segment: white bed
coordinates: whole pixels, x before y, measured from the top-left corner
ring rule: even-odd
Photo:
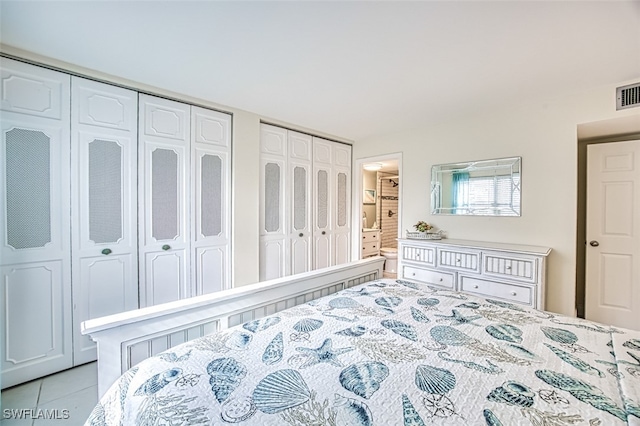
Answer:
[[[85,425],[95,426],[163,424],[330,425],[514,425],[640,425],[640,333],[541,311],[495,299],[487,299],[401,280],[381,279],[380,262],[374,259],[254,286],[224,295],[174,304],[138,313],[136,317],[102,319],[86,326],[100,345],[119,346],[119,367],[124,373],[104,392],[116,373],[104,367],[105,358],[99,359],[101,398]],[[175,335],[174,319],[182,330],[214,321],[216,332],[182,344],[156,354],[153,343],[156,335]],[[141,341],[151,356],[125,371]],[[200,312],[193,321],[184,319],[193,309]],[[143,337],[150,323],[155,331]],[[223,316],[213,312],[225,305]],[[300,291],[277,295],[283,289]]]

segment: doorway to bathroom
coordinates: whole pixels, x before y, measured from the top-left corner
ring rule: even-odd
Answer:
[[[401,233],[401,199],[402,189],[401,169],[402,157],[400,153],[376,157],[370,157],[356,160],[356,195],[353,200],[357,205],[353,210],[360,221],[354,226],[354,230],[359,229],[360,232],[354,232],[359,244],[352,244],[355,250],[354,259],[360,259],[372,256],[385,256],[384,277],[395,278],[397,271],[397,239]]]

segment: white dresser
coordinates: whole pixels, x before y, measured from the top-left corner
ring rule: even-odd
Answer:
[[[381,245],[380,230],[378,229],[364,229],[362,232],[362,253],[361,258],[364,258],[372,256],[376,256],[380,254],[380,243]]]
[[[546,259],[552,249],[545,247],[450,239],[434,240],[399,239],[398,278],[431,285],[442,288],[476,294],[481,296],[529,306],[538,309],[544,309],[545,299]]]

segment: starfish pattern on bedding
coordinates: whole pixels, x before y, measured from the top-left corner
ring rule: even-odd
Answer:
[[[300,366],[300,368],[307,368],[322,363],[328,363],[335,366],[341,367],[344,365],[339,361],[338,356],[355,349],[352,347],[346,347],[333,349],[333,344],[331,339],[327,338],[319,348],[310,348],[298,347],[296,350],[305,354],[307,359],[305,363]]]

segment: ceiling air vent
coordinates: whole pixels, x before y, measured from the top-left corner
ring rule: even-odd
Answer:
[[[616,88],[616,110],[618,110],[640,106],[640,83],[637,83],[629,85]]]

